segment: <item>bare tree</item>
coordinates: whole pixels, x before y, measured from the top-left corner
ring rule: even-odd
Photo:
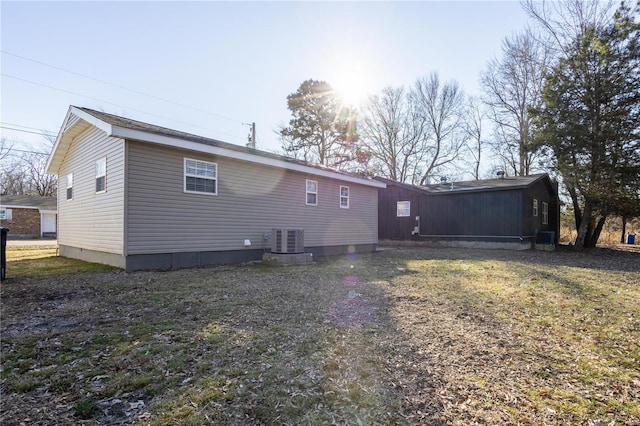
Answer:
[[[522,6],[525,11],[543,31],[546,36],[537,40],[556,56],[566,55],[570,53],[572,41],[585,35],[592,26],[604,25],[610,23],[612,18],[612,9],[614,4],[613,0],[564,0],[560,1],[540,0],[522,0]]]
[[[467,133],[469,141],[467,147],[475,181],[480,179],[480,167],[485,143],[483,130],[487,115],[478,98],[470,97],[468,101],[465,125],[465,130]]]
[[[438,172],[455,161],[459,156],[466,142],[466,136],[461,126],[464,109],[465,96],[457,81],[451,81],[444,84],[441,83],[437,72],[433,72],[428,76],[417,79],[410,93],[412,100],[415,104],[419,114],[424,118],[426,131],[422,133],[423,138],[422,151],[422,160],[419,184],[423,185]]]
[[[425,120],[419,115],[414,103],[403,88],[386,87],[379,95],[372,96],[363,108],[363,116],[360,122],[359,132],[363,148],[371,154],[373,166],[381,176],[400,182],[414,181],[416,168],[421,157]]]
[[[29,148],[17,150],[13,148],[13,144],[9,144],[4,139],[0,145],[0,153],[2,161],[0,164],[0,194],[55,196],[57,185],[57,176],[46,174],[46,162],[52,146],[49,146],[39,149]],[[47,138],[50,145],[54,142],[51,138]],[[11,148],[3,148],[6,146]]]
[[[527,31],[503,40],[502,57],[489,62],[486,69],[481,75],[480,80],[484,93],[483,101],[489,108],[491,120],[495,123],[493,150],[502,161],[510,168],[514,175],[528,175],[541,153],[534,141],[533,122],[529,110],[540,106],[545,73],[549,63],[549,54],[544,44],[540,44],[531,32]]]

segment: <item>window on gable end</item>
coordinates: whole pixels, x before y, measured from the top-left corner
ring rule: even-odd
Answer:
[[[73,173],[71,173],[67,175],[66,190],[66,199],[68,200],[72,200],[73,198]]]
[[[106,157],[96,161],[96,193],[101,193],[106,192]]]

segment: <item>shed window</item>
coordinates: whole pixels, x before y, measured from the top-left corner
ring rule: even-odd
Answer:
[[[97,161],[96,162],[96,193],[101,193],[106,192],[106,157]]]
[[[68,200],[72,200],[73,198],[73,173],[71,173],[67,175],[66,194],[66,199]]]
[[[343,208],[349,208],[349,187],[347,186],[340,186],[340,207]]]
[[[217,165],[216,163],[184,158],[184,192],[191,193],[195,193],[213,195],[217,195]]]
[[[542,224],[548,224],[548,203],[544,202],[542,202]]]
[[[538,216],[538,201],[537,199],[533,199],[533,216],[536,217]]]
[[[398,201],[397,204],[397,217],[409,217],[410,215],[410,201]]]
[[[12,209],[6,208],[0,208],[0,220],[11,220],[12,218]]]
[[[306,204],[309,205],[317,205],[317,201],[318,189],[317,181],[313,180],[306,180]]]

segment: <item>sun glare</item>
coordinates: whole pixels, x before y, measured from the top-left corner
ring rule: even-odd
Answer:
[[[336,76],[336,80],[333,84],[334,88],[343,98],[345,103],[350,106],[360,106],[366,99],[370,92],[370,85],[368,88],[366,76],[357,70],[355,69],[347,69],[349,70],[344,70]]]
[[[366,100],[368,96],[374,93],[373,83],[370,75],[367,71],[367,67],[365,67],[352,61],[341,60],[337,65],[332,68],[333,74],[328,81],[331,86],[341,95],[346,105],[351,106],[361,106]]]

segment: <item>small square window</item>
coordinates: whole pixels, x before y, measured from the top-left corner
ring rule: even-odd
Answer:
[[[343,208],[349,208],[349,187],[347,186],[340,186],[340,207]]]
[[[318,188],[317,181],[313,180],[306,180],[306,204],[309,205],[317,205]]]
[[[73,173],[71,173],[67,175],[66,194],[66,199],[68,200],[72,200],[73,198]]]
[[[106,192],[106,157],[97,161],[96,162],[96,193]]]
[[[0,220],[12,220],[12,209],[6,208],[0,208]]]
[[[537,199],[533,199],[533,216],[536,217],[538,216],[538,201]]]
[[[410,201],[398,201],[397,204],[397,217],[409,217],[410,215]]]

